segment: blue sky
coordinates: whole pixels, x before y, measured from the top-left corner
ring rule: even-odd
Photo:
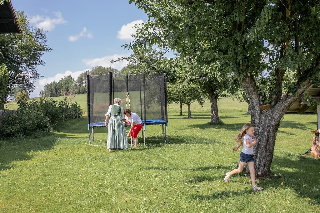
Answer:
[[[43,77],[35,83],[36,88],[34,92],[30,94],[30,97],[37,97],[45,84],[49,83],[53,81],[58,81],[65,76],[71,75],[75,80],[80,73],[97,66],[111,67],[120,70],[126,65],[126,62],[122,62],[111,64],[109,60],[129,55],[130,51],[125,49],[121,46],[133,40],[131,36],[135,31],[133,27],[135,23],[147,22],[147,16],[143,10],[139,10],[134,4],[129,4],[129,0],[47,0],[11,0],[14,10],[19,11],[24,11],[30,21],[30,25],[44,29],[47,33],[48,46],[53,50],[44,54],[42,58],[47,65],[38,67],[38,71]]]

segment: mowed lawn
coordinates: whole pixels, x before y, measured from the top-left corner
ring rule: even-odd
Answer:
[[[233,153],[232,148],[235,144],[234,139],[244,123],[250,122],[250,117],[247,113],[247,104],[225,98],[218,101],[221,125],[210,125],[210,103],[206,102],[203,107],[196,103],[192,104],[192,119],[187,118],[187,108],[183,107],[184,116],[179,116],[179,108],[177,104],[168,105],[169,124],[168,129],[168,143],[163,143],[161,125],[147,126],[146,133],[146,146],[144,146],[140,135],[138,149],[108,153],[106,147],[107,128],[95,128],[93,145],[89,145],[86,113],[83,118],[67,122],[51,133],[37,134],[31,137],[0,140],[0,212],[320,212],[320,162],[309,155],[303,158],[299,157],[311,147],[313,135],[311,131],[317,129],[317,114],[286,114],[281,122],[277,137],[272,165],[272,177],[258,180],[258,185],[264,187],[265,191],[253,192],[248,176],[244,173],[232,176],[228,183],[222,181],[226,172],[237,167],[240,151]],[[73,97],[86,111],[86,95]]]

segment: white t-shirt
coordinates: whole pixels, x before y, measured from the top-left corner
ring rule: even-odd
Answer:
[[[253,138],[246,134],[245,133],[243,143],[243,147],[242,152],[245,154],[253,155],[254,154],[253,150],[253,146],[249,148],[247,147],[246,140],[249,139],[250,141],[250,145],[253,141]]]
[[[111,110],[113,105],[110,105],[106,114],[105,115],[105,116],[109,115],[109,118],[111,114]],[[121,119],[124,119],[124,111],[122,107],[121,108]],[[118,106],[120,105],[118,104],[113,104]]]
[[[126,115],[125,118],[127,120],[131,123],[133,123],[133,122],[137,124],[141,124],[142,122],[139,116],[135,113],[131,113],[131,117],[130,121],[129,119]]]

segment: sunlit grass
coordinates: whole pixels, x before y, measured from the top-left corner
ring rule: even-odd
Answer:
[[[247,104],[221,98],[219,102],[219,115],[223,125],[210,125],[210,106],[207,101],[203,107],[192,103],[192,119],[187,118],[187,106],[183,108],[183,116],[179,116],[179,106],[175,104],[169,105],[168,143],[163,144],[161,126],[146,126],[146,146],[142,145],[141,132],[139,140],[140,144],[139,149],[114,152],[109,154],[105,146],[107,132],[106,128],[95,128],[94,146],[88,145],[87,117],[68,122],[62,125],[51,134],[39,134],[33,137],[0,141],[0,211],[5,212],[320,212],[320,162],[307,155],[305,159],[298,157],[311,147],[312,135],[310,131],[316,129],[317,115],[303,115],[287,114],[281,122],[276,142],[272,168],[272,177],[258,180],[260,186],[266,189],[261,192],[253,192],[249,178],[245,173],[231,177],[229,184],[222,181],[225,173],[236,167],[239,159],[239,152],[232,152],[233,140],[243,124],[250,121],[250,117],[247,113]],[[78,97],[85,109],[84,98]]]

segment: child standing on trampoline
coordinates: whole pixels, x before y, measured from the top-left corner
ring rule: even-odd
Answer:
[[[239,167],[238,168],[231,171],[232,172],[227,172],[225,178],[224,177],[225,182],[228,182],[230,177],[235,174],[238,173],[242,172],[242,171],[244,167],[245,163],[248,163],[251,179],[252,185],[254,190],[257,191],[263,190],[262,186],[261,188],[256,186],[255,179],[254,158],[253,147],[257,142],[256,138],[253,139],[254,133],[254,127],[251,123],[246,123],[242,128],[235,140],[239,142],[237,146],[233,148],[233,151],[237,151],[240,146],[243,145],[243,147],[242,151],[240,155]]]
[[[137,148],[138,143],[138,139],[137,136],[141,129],[142,129],[142,125],[143,125],[141,120],[139,116],[135,113],[131,112],[131,110],[130,109],[126,109],[124,112],[126,121],[127,124],[131,124],[131,126],[129,131],[127,135],[129,137],[130,137],[130,133],[134,144],[134,148]]]

